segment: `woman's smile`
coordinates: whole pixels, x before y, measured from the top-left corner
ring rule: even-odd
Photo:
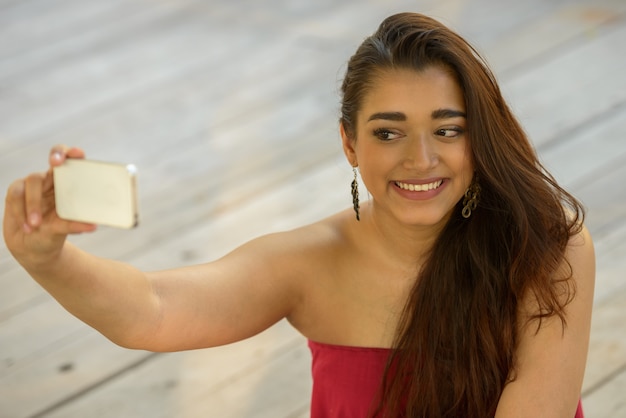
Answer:
[[[405,181],[395,181],[391,182],[392,188],[403,197],[412,200],[427,200],[433,198],[441,193],[445,187],[446,181],[442,178],[434,180],[412,181],[407,180]]]

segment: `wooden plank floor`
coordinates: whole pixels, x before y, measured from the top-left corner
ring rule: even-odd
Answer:
[[[595,238],[599,263],[591,345],[582,398],[588,417],[626,417],[626,99],[626,3],[622,0],[523,1],[473,0],[259,1],[37,0],[0,0],[0,190],[5,190],[11,180],[45,167],[49,147],[59,142],[81,146],[95,159],[134,162],[140,169],[141,227],[132,231],[106,230],[72,239],[93,253],[126,261],[148,270],[212,260],[254,236],[311,222],[349,205],[350,168],[342,156],[337,132],[338,88],[347,58],[384,17],[399,10],[420,11],[442,19],[476,44],[492,63],[507,97],[534,141],[545,164],[590,209],[587,222]],[[163,355],[118,348],[65,312],[19,268],[1,245],[0,260],[0,418],[49,417],[308,417],[311,361],[303,338],[283,322],[251,339],[227,347]]]

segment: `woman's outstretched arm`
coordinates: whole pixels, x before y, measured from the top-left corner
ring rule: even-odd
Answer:
[[[155,351],[169,351],[207,347],[233,342],[254,335],[290,314],[298,297],[298,291],[289,271],[299,263],[296,249],[301,242],[297,232],[270,235],[251,241],[215,262],[166,271],[145,273],[127,264],[94,256],[67,242],[66,235],[95,231],[94,225],[66,221],[59,218],[55,212],[52,167],[63,163],[66,158],[84,158],[82,150],[58,146],[50,154],[50,168],[45,174],[32,174],[13,183],[7,193],[3,228],[4,238],[9,250],[30,275],[71,313],[119,345]]]

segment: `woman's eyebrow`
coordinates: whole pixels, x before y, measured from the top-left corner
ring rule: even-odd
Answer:
[[[370,121],[377,120],[381,120],[402,121],[406,121],[407,118],[405,114],[401,112],[378,112],[373,114],[368,118],[368,122]]]
[[[466,118],[466,116],[465,112],[458,110],[451,109],[447,109],[443,108],[445,109],[438,109],[432,112],[431,114],[431,118],[435,120],[442,119],[446,119],[460,117]]]
[[[446,119],[460,117],[466,118],[465,112],[459,110],[443,108],[435,110],[431,113],[431,118],[435,120],[442,119]],[[407,117],[404,113],[400,112],[378,112],[371,115],[368,119],[368,121],[379,120],[402,121],[406,121]]]

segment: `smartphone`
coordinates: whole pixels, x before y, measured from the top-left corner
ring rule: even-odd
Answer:
[[[137,203],[136,177],[137,169],[133,164],[123,164],[81,159],[66,159],[62,165],[53,168],[53,173],[56,208],[58,216],[63,219],[129,229],[138,226],[139,219]]]

